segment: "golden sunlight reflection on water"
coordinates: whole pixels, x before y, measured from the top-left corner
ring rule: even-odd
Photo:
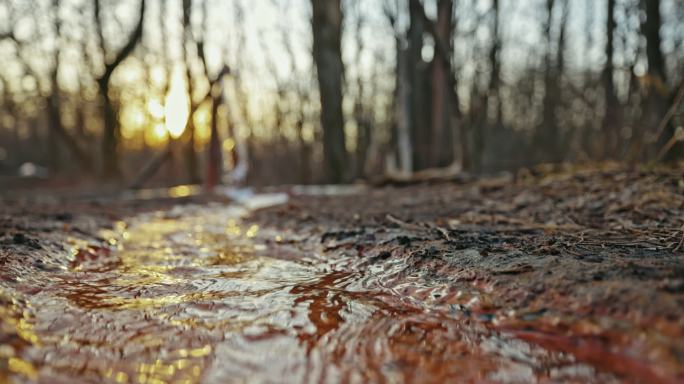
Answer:
[[[168,193],[170,197],[174,198],[185,197],[190,196],[193,192],[193,186],[187,185],[180,185],[175,187],[169,188]]]

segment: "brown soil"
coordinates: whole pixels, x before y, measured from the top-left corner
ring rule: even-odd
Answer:
[[[609,168],[546,173],[540,170],[521,172],[515,177],[491,178],[470,182],[374,187],[350,195],[314,196],[293,193],[287,204],[256,211],[242,219],[241,228],[259,228],[250,241],[262,246],[251,253],[309,265],[308,259],[341,260],[339,264],[311,263],[318,272],[316,279],[287,286],[296,308],[305,307],[304,315],[314,330],[296,331],[298,348],[304,346],[307,372],[316,370],[316,356],[339,368],[334,375],[324,369],[318,379],[426,381],[444,380],[521,382],[532,378],[547,382],[684,382],[684,169],[630,171]],[[3,203],[0,225],[0,381],[34,379],[39,381],[104,378],[133,380],[125,342],[112,359],[122,375],[89,365],[59,369],[41,349],[59,353],[66,348],[49,344],[54,330],[40,322],[49,317],[33,307],[47,294],[67,298],[77,309],[65,311],[84,327],[97,328],[83,320],[84,313],[102,315],[101,297],[89,290],[68,288],[89,273],[128,273],[122,269],[102,269],[118,254],[104,230],[143,212],[160,211],[167,219],[178,220],[171,208],[179,204],[214,207],[227,204],[225,199],[203,198],[136,200],[107,199],[98,202],[65,198],[39,204],[14,198]],[[217,383],[226,378],[210,368],[228,334],[194,330],[186,335],[204,340],[212,352],[202,358],[202,373],[190,379]],[[367,305],[370,315],[354,328],[346,325],[362,320],[354,315],[354,305]],[[497,369],[500,364],[521,364],[532,373]],[[156,332],[172,332],[149,320],[136,320]],[[383,340],[379,351],[369,352],[366,338]],[[288,334],[289,329],[272,329],[261,337]],[[84,349],[75,348],[69,357],[76,362]],[[61,325],[69,336],[78,328]],[[283,381],[283,377],[266,376],[265,381]],[[514,342],[526,345],[509,352]],[[137,359],[160,353],[159,348]],[[160,286],[143,282],[147,290]],[[343,367],[354,364],[358,372]],[[173,269],[180,276],[190,272]],[[198,346],[188,341],[186,349]]]

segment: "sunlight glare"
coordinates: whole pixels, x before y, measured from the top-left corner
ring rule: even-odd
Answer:
[[[225,138],[222,143],[223,151],[228,152],[232,151],[235,146],[235,142],[234,140],[230,138]]]
[[[145,140],[148,145],[155,146],[159,146],[164,144],[167,142],[169,133],[168,132],[165,125],[162,122],[152,124],[149,128],[145,130]]]
[[[147,108],[150,115],[156,119],[162,119],[166,116],[165,115],[166,112],[163,104],[157,99],[150,99],[147,104]]]
[[[162,124],[155,124],[153,127],[153,134],[155,138],[156,139],[161,142],[166,138],[167,130],[166,132],[166,128],[167,127]]]
[[[205,102],[198,107],[193,115],[193,120],[195,131],[195,147],[199,152],[209,142],[211,131],[211,103]]]
[[[173,139],[175,139],[181,136],[185,129],[189,114],[189,103],[185,81],[181,71],[175,70],[172,80],[170,88],[165,101],[165,116],[166,128]]]

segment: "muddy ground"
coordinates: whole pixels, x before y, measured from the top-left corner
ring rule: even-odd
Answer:
[[[630,171],[613,167],[548,172],[542,169],[522,171],[515,175],[469,181],[377,186],[335,190],[278,188],[290,196],[287,203],[237,214],[225,209],[238,205],[226,196],[142,199],[14,196],[2,200],[0,219],[0,382],[174,382],[256,381],[261,382],[441,382],[684,382],[684,168]]]

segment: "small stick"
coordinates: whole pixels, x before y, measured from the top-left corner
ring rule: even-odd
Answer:
[[[406,222],[397,218],[390,214],[386,214],[386,219],[391,222],[407,229],[416,230],[424,230],[427,229],[419,225]]]
[[[656,139],[657,141],[664,132],[667,125],[670,121],[684,98],[684,83],[680,85],[676,98],[668,111],[660,123],[657,132]],[[661,149],[658,153],[656,158],[656,162],[660,162],[676,143],[682,139],[679,132],[675,131],[673,135],[668,141]]]

